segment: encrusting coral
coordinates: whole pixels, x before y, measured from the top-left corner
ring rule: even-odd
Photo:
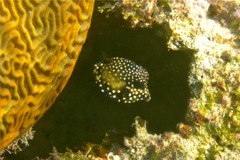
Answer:
[[[88,29],[90,25],[94,4],[94,0],[70,0],[66,1],[50,0],[30,1],[0,0],[0,78],[0,151],[5,149],[14,139],[22,135],[40,119],[44,113],[53,103],[64,87],[71,74],[86,37]]]
[[[205,0],[201,1],[173,0],[148,1],[148,0],[131,1],[123,0],[124,1],[106,2],[104,6],[98,8],[100,12],[121,12],[124,18],[130,23],[131,27],[151,27],[152,23],[165,26],[166,37],[168,41],[168,48],[174,50],[192,50],[194,54],[188,79],[191,90],[191,96],[186,116],[187,124],[179,122],[177,133],[169,132],[160,135],[147,133],[146,122],[138,117],[135,120],[136,135],[130,138],[126,137],[124,141],[126,148],[112,148],[106,154],[106,159],[210,159],[235,159],[240,156],[240,59],[239,36],[240,30],[239,26],[240,16],[240,11],[239,2],[235,1],[211,1]],[[224,14],[225,17],[218,16]]]
[[[240,11],[239,2],[235,1],[228,2],[226,1],[221,2],[203,1],[189,1],[185,0],[177,1],[173,0],[165,1],[151,1],[141,0],[143,5],[139,7],[141,1],[125,1],[113,4],[115,6],[106,11],[117,10],[123,8],[122,13],[130,22],[133,27],[147,27],[154,23],[166,25],[166,33],[168,41],[168,48],[174,50],[183,50],[188,49],[194,51],[193,58],[189,75],[189,85],[191,89],[192,95],[189,101],[189,105],[186,117],[188,124],[178,123],[179,133],[166,133],[162,135],[154,135],[147,133],[145,125],[139,125],[139,117],[135,121],[137,133],[135,137],[127,138],[125,144],[129,149],[121,154],[118,154],[113,152],[109,153],[111,160],[115,156],[119,156],[119,158],[142,159],[213,159],[233,159],[240,156],[240,93],[240,58],[239,39],[240,29],[239,25],[240,17]],[[150,12],[142,12],[152,6],[150,16],[145,16]],[[225,17],[221,16],[224,12]],[[106,10],[106,4],[103,9]]]

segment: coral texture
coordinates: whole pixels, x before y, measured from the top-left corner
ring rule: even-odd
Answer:
[[[137,132],[135,137],[125,139],[125,145],[129,149],[120,153],[116,151],[108,153],[108,159],[115,159],[117,155],[119,159],[235,159],[240,156],[240,82],[240,59],[239,38],[240,30],[239,26],[240,16],[240,5],[239,1],[217,1],[205,0],[199,1],[177,0],[159,0],[158,3],[154,1],[141,0],[137,1],[126,1],[124,0],[120,3],[109,3],[104,5],[102,9],[109,11],[121,11],[123,15],[130,23],[132,27],[148,27],[155,23],[164,26],[166,34],[168,48],[172,50],[192,50],[194,53],[188,80],[192,95],[189,101],[189,105],[186,117],[188,124],[178,123],[179,133],[174,133],[170,132],[158,135],[149,134],[146,130],[146,125],[139,125],[139,118],[137,118],[135,123]],[[149,9],[149,5],[152,12],[143,12]],[[114,6],[109,9],[109,5]],[[140,1],[143,2],[141,6]]]
[[[32,1],[0,0],[0,65],[0,150],[2,150],[12,142],[16,138],[25,133],[29,128],[35,124],[44,113],[53,103],[64,87],[71,74],[86,37],[90,23],[94,4],[94,0],[70,0],[66,1],[56,0],[38,0]]]

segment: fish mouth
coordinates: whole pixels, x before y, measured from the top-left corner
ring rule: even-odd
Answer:
[[[149,102],[151,100],[151,96],[149,95],[146,100],[146,102]]]
[[[147,88],[147,91],[148,93],[146,98],[145,101],[148,102],[151,100],[151,96],[149,90]]]

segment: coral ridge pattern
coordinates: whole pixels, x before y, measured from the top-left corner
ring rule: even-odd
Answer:
[[[91,17],[93,10],[94,0],[69,0],[65,1],[59,0],[35,0],[31,1],[11,0],[0,0],[0,151],[6,147],[16,138],[20,136],[27,131],[30,127],[34,125],[44,113],[53,103],[64,87],[71,74],[79,54],[86,38],[87,32],[90,25]]]

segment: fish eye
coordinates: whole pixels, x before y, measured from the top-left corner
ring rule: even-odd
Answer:
[[[132,84],[134,88],[140,89],[144,89],[146,85],[145,84],[145,83],[138,81],[134,81]]]

